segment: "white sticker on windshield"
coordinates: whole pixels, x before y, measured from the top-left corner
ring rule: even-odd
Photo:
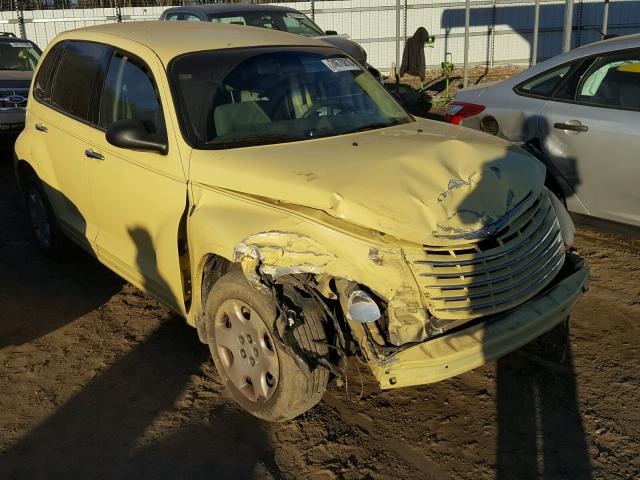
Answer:
[[[292,18],[301,19],[306,19],[306,17],[304,14],[298,13],[288,13],[288,16]]]
[[[11,47],[20,48],[30,48],[33,46],[29,43],[27,43],[21,42],[23,43],[15,42],[10,42]]]
[[[322,63],[335,73],[335,72],[339,72],[357,70],[361,70],[360,66],[350,59],[342,57],[340,58],[333,58],[325,59],[321,60]]]

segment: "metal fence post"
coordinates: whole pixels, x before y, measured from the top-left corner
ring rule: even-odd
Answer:
[[[574,0],[566,0],[565,8],[564,25],[564,33],[563,48],[563,52],[567,52],[571,49],[572,41],[573,10]]]
[[[17,17],[19,29],[19,33],[21,38],[26,39],[26,34],[24,18],[23,12],[20,4],[19,0],[14,0],[14,7]]]
[[[408,0],[404,0],[403,11],[403,37],[405,45],[408,37],[407,30],[407,25],[408,5]]]
[[[122,15],[121,8],[117,0],[114,0],[114,8],[115,12],[116,22],[121,23],[122,21]]]
[[[469,39],[470,17],[470,0],[466,0],[465,13],[465,22],[464,45],[463,70],[463,88],[466,88],[468,83],[468,61]]]
[[[602,27],[602,31],[603,37],[607,35],[608,26],[609,6],[609,0],[604,0],[603,11]]]
[[[396,52],[395,58],[396,72],[399,72],[400,66],[400,39],[401,33],[400,29],[401,19],[401,9],[400,0],[396,0],[396,17],[395,48]]]
[[[534,10],[534,17],[533,36],[532,45],[531,66],[535,66],[537,62],[538,48],[539,28],[540,6],[540,0],[536,0]]]
[[[582,38],[583,20],[583,0],[579,0],[578,9],[578,15],[577,36],[576,47],[582,46],[581,45]]]
[[[310,2],[311,16],[311,20],[315,22],[315,0],[311,0]]]

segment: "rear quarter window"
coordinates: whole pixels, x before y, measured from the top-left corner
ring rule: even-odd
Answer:
[[[515,92],[525,95],[548,98],[552,95],[554,91],[560,84],[569,72],[572,66],[573,65],[569,64],[554,68],[525,81],[515,87]]]
[[[33,93],[35,98],[44,103],[49,103],[51,98],[51,82],[59,57],[65,46],[65,42],[60,42],[53,46],[44,58],[34,81],[34,86]]]

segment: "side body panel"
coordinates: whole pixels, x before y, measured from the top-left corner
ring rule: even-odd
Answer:
[[[567,204],[571,211],[609,220],[640,226],[640,159],[638,155],[640,148],[640,138],[638,134],[638,112],[612,109],[549,101],[542,112],[539,123],[541,144],[546,156],[560,174],[561,183],[570,189]],[[582,132],[555,129],[554,124],[572,124],[580,124],[589,130]]]
[[[462,120],[461,125],[481,131],[481,122],[484,117],[491,116],[497,120],[499,129],[498,136],[512,142],[525,142],[535,137],[537,133],[537,117],[547,100],[537,98],[521,96],[514,93],[510,86],[498,84],[481,91],[477,96],[473,90],[465,94],[464,89],[454,98],[459,101],[476,103],[487,107],[480,114]]]
[[[92,205],[88,176],[88,160],[84,154],[85,146],[84,138],[91,132],[92,128],[82,122],[66,116],[32,99],[30,103],[28,119],[16,149],[20,158],[30,158],[37,174],[43,183],[48,196],[63,230],[79,244],[93,249],[98,227]]]
[[[142,289],[150,292],[179,313],[186,314],[183,282],[178,251],[178,232],[180,221],[187,207],[187,182],[179,149],[177,145],[170,111],[173,106],[166,87],[166,75],[153,51],[132,42],[124,43],[119,47],[143,60],[153,73],[159,92],[169,138],[169,153],[165,155],[153,152],[136,151],[117,147],[107,143],[104,131],[94,128],[86,137],[86,147],[101,155],[104,159],[87,159],[88,173],[94,208],[99,227],[96,243],[99,258],[112,269]]]

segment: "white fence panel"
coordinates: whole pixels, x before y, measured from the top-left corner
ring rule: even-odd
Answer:
[[[387,71],[395,60],[396,35],[399,34],[402,51],[406,35],[411,36],[419,26],[424,26],[436,39],[435,44],[426,49],[427,64],[432,67],[438,66],[450,52],[456,65],[461,65],[464,52],[464,26],[465,0],[400,0],[401,31],[396,32],[396,0],[322,0],[324,1],[280,2],[275,4],[293,7],[315,17],[316,23],[325,30],[334,30],[347,35],[365,48],[370,64]],[[517,0],[471,0],[469,59],[471,65],[528,64],[532,57],[534,1]],[[23,11],[24,29],[27,37],[43,48],[60,32],[86,26],[116,22],[117,18],[115,8],[44,10]],[[564,0],[541,0],[538,57],[539,61],[561,52],[565,4]],[[577,46],[601,39],[603,0],[575,1],[573,45]],[[608,34],[626,34],[640,32],[640,0],[610,0]],[[168,6],[124,7],[119,10],[122,21],[156,20]],[[10,32],[19,36],[20,30],[16,11],[2,11],[0,15],[0,31]]]

